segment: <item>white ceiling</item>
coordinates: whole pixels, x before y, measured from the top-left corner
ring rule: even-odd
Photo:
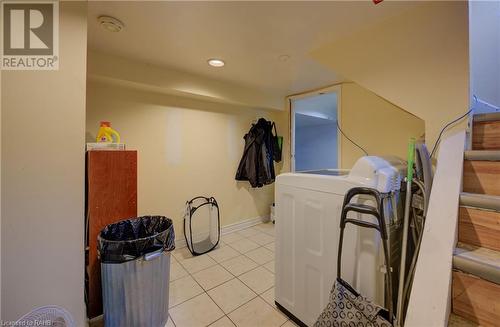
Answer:
[[[116,2],[89,1],[89,48],[96,51],[188,72],[219,80],[271,91],[283,96],[339,82],[344,79],[308,58],[310,51],[361,28],[368,26],[411,7],[414,3],[402,1],[386,1],[376,6],[370,0],[364,1],[300,2],[135,2],[120,1]],[[99,15],[110,15],[122,20],[126,27],[121,33],[111,33],[98,26],[97,19]],[[206,60],[215,57],[226,60],[226,67],[218,69],[209,67]],[[284,53],[291,58],[284,63],[277,58]]]

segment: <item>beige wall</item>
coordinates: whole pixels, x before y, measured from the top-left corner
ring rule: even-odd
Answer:
[[[86,61],[87,3],[83,2],[60,2],[60,69],[56,71],[2,71],[1,172],[1,234],[2,320],[15,320],[35,307],[53,304],[65,307],[73,315],[77,326],[85,326],[84,291],[83,287],[84,275],[84,169]]]
[[[92,140],[95,136],[100,120],[109,120],[120,134],[128,149],[138,149],[138,210],[140,215],[153,214],[166,215],[174,220],[177,239],[183,239],[182,215],[186,201],[198,195],[214,196],[220,204],[222,226],[269,214],[269,207],[273,200],[273,185],[253,190],[247,182],[237,182],[234,178],[244,145],[243,137],[250,127],[252,120],[262,116],[277,122],[279,133],[286,133],[287,123],[284,111],[263,111],[216,103],[212,103],[156,93],[139,91],[99,82],[90,82],[88,86],[87,101],[87,139]]]
[[[428,1],[418,5],[412,9],[364,30],[354,32],[349,36],[317,50],[312,55],[317,60],[348,79],[371,91],[424,120],[426,132],[426,142],[432,146],[441,128],[448,122],[466,112],[469,106],[468,5],[467,1],[450,1],[434,2]]]
[[[394,155],[406,159],[408,141],[410,137],[420,138],[425,133],[425,125],[423,120],[390,103],[372,92],[354,83],[343,83],[341,89],[341,126],[344,132],[354,141],[360,145],[371,155]],[[348,140],[342,136],[341,147],[341,168],[350,168],[363,153]]]

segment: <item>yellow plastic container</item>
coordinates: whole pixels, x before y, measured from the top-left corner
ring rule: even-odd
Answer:
[[[96,141],[99,143],[120,143],[120,137],[119,133],[115,130],[111,128],[111,123],[106,121],[101,121],[99,130],[97,134]]]

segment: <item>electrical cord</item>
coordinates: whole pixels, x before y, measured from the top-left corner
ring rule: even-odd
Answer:
[[[438,145],[445,130],[446,130],[452,125],[461,120],[471,113],[473,109],[471,108],[470,110],[458,118],[452,121],[443,127],[443,129],[441,130],[437,140],[436,141],[431,152],[430,158],[431,157],[432,159],[434,155]]]
[[[366,150],[351,139],[344,133],[340,127],[338,120],[337,119],[336,124],[338,129],[345,138],[350,141],[350,142],[361,150],[367,156],[369,155],[367,151]]]

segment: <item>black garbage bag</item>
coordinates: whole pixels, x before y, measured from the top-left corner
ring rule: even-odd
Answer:
[[[100,259],[102,263],[121,263],[137,259],[149,253],[160,250],[167,251],[171,251],[175,249],[175,235],[172,220],[162,216],[144,216],[136,218],[124,220],[107,226],[101,231],[98,237],[98,251]]]

